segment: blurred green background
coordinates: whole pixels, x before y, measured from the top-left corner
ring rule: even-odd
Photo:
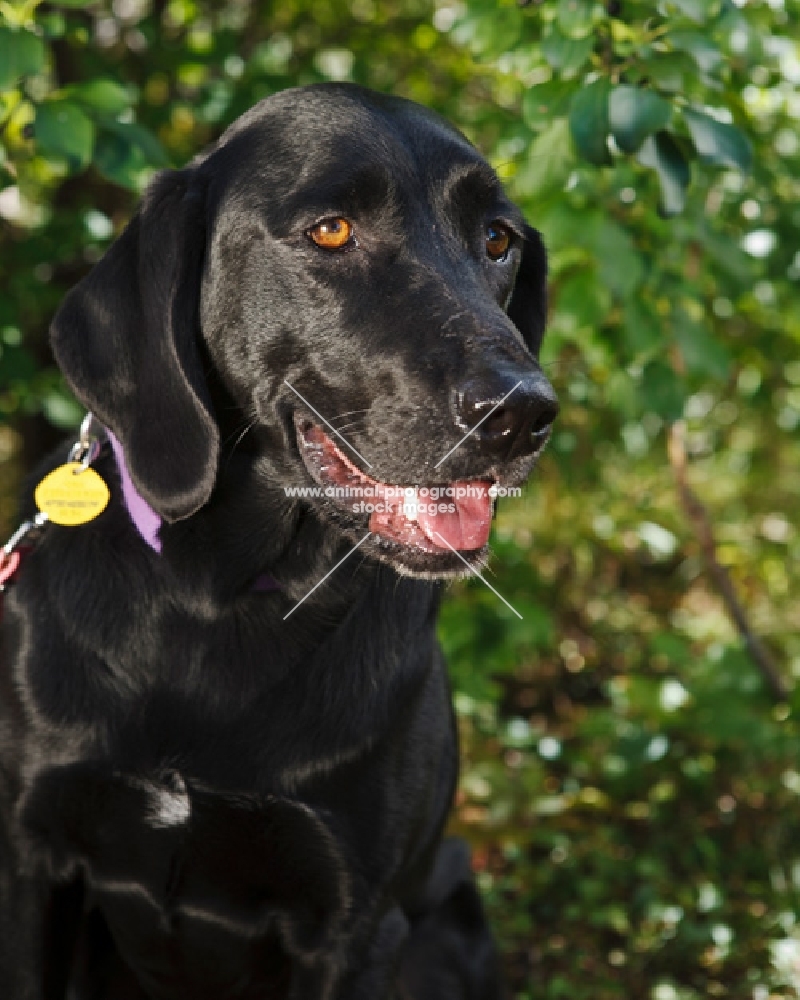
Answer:
[[[476,579],[451,588],[441,621],[463,738],[464,769],[453,826],[472,840],[479,880],[501,942],[515,1000],[727,997],[754,1000],[800,996],[800,558],[800,139],[800,4],[795,0],[544,1],[518,4],[501,0],[108,0],[0,1],[0,535],[10,534],[21,474],[81,417],[50,361],[45,332],[59,300],[119,233],[154,169],[183,163],[256,100],[287,85],[344,78],[424,102],[457,123],[493,163],[551,250],[552,315],[543,359],[564,404],[552,442],[523,500],[500,501],[489,581],[523,615],[521,620]],[[743,628],[764,643],[760,658],[747,646]],[[733,624],[730,592],[746,621]]]

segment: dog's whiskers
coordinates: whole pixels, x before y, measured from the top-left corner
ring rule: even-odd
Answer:
[[[352,421],[337,428],[340,433],[342,433],[356,429],[364,431],[366,427],[363,417],[362,419]]]
[[[247,422],[246,423],[241,431],[238,428],[231,433],[227,439],[223,442],[222,447],[226,447],[233,437],[238,434],[235,442],[233,446],[232,451],[239,445],[246,435],[255,425],[258,419],[259,418],[255,417]]]
[[[329,419],[329,423],[334,426],[337,422],[345,417],[352,416],[356,414],[365,414],[369,412],[369,408],[361,408],[343,412]]]
[[[247,422],[242,430],[238,432],[236,439],[228,454],[226,462],[226,469],[236,449],[241,443],[249,432],[253,429],[259,418],[255,417]],[[222,449],[226,448],[228,444],[237,432],[238,428],[222,443]]]

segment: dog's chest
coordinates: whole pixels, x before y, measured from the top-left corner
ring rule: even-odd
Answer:
[[[278,997],[297,961],[314,963],[346,929],[357,890],[353,871],[340,840],[324,817],[303,804],[282,798],[225,795],[188,785],[176,774],[153,781],[76,769],[59,776],[56,799],[43,788],[32,793],[25,816],[29,828],[62,867],[77,861],[85,874],[89,907],[97,907],[107,923],[122,957],[154,997],[250,996],[250,988],[272,989]],[[243,993],[237,985],[248,983]]]

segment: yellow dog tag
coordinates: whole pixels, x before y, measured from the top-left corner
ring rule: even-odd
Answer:
[[[40,511],[47,515],[50,521],[63,526],[74,526],[86,523],[98,516],[107,506],[110,495],[107,485],[98,473],[91,468],[82,468],[81,462],[70,462],[51,471],[36,487],[34,495],[35,501]]]

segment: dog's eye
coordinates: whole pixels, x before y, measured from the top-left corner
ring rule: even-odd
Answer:
[[[486,228],[485,237],[486,253],[494,261],[501,261],[507,254],[511,244],[511,234],[507,227],[499,223],[490,223]]]
[[[308,231],[309,238],[318,246],[327,250],[339,250],[344,248],[353,241],[353,226],[349,221],[340,217],[322,220]]]

